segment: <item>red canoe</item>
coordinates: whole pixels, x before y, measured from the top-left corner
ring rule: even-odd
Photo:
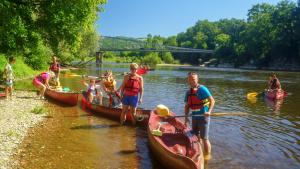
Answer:
[[[84,110],[86,109],[90,110],[96,114],[97,115],[102,116],[115,120],[119,121],[121,116],[122,110],[121,108],[111,108],[106,106],[102,106],[90,103],[82,94],[81,105]],[[137,113],[139,116],[139,117],[137,120],[138,125],[147,126],[150,115],[151,110],[137,109]],[[126,119],[126,124],[128,121],[131,125],[131,120],[132,118],[127,112]],[[104,100],[103,103],[105,102]]]
[[[157,158],[164,167],[171,169],[204,169],[204,162],[203,153],[200,145],[196,136],[191,134],[190,129],[186,127],[183,122],[178,119],[174,118],[162,118],[155,113],[155,111],[152,111],[150,117],[148,127],[148,136],[150,144],[150,147],[152,151]],[[157,130],[160,124],[160,129],[163,135],[157,136],[152,134],[153,130]]]
[[[74,92],[67,92],[52,90],[47,89],[45,93],[45,95],[55,100],[68,105],[70,106],[74,106],[77,105],[79,94],[80,93]]]
[[[265,91],[265,97],[269,98],[267,99],[276,100],[283,99],[287,94],[287,92],[283,90],[278,91],[276,90],[269,90]]]
[[[138,68],[137,73],[137,74],[142,75],[147,73],[148,71],[148,69],[142,68]]]
[[[7,96],[6,95],[5,93],[0,93],[0,98],[3,97]]]

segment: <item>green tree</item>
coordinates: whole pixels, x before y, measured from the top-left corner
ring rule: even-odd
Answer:
[[[164,52],[162,55],[162,59],[164,63],[170,64],[174,63],[174,59],[171,53],[169,52]]]

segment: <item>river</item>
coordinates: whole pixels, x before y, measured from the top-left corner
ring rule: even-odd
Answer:
[[[275,102],[259,97],[253,101],[246,100],[246,95],[250,92],[262,92],[266,86],[266,82],[270,71],[263,71],[203,68],[194,70],[199,74],[199,82],[209,88],[216,101],[214,112],[244,112],[250,114],[243,116],[223,116],[211,118],[210,135],[212,146],[212,158],[205,162],[207,169],[233,168],[244,169],[249,168],[263,169],[267,168],[278,169],[287,168],[291,169],[300,167],[300,72],[276,72],[283,88],[289,93],[284,100]],[[14,157],[21,165],[20,167],[28,169],[43,168],[74,168],[125,169],[129,168],[154,169],[163,169],[149,150],[146,130],[140,127],[120,126],[118,122],[95,116],[81,110],[80,106],[72,107],[66,107],[50,100],[45,106],[50,112],[40,126],[32,129],[19,147],[18,152]],[[191,68],[160,67],[143,76],[145,90],[144,99],[140,107],[154,109],[157,104],[164,104],[177,114],[182,114],[184,93],[188,89],[186,77]],[[97,75],[107,69],[112,69],[115,74],[129,71],[128,65],[104,63],[100,68],[94,65],[74,72],[78,74]],[[62,76],[60,83],[77,91],[84,89],[80,77],[69,78]],[[116,76],[119,86],[123,77]],[[25,81],[21,85],[28,87],[29,81]]]

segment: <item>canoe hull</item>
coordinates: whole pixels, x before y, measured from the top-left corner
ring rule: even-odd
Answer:
[[[106,106],[102,106],[90,103],[82,94],[81,104],[83,109],[87,109],[92,111],[93,112],[97,115],[102,116],[118,121],[120,120],[121,112],[122,114],[122,109],[120,108],[111,108]],[[138,120],[137,121],[138,124],[143,126],[147,126],[150,115],[151,110],[137,109],[137,113],[141,118]],[[131,123],[131,119],[132,119],[131,115],[128,112],[126,116],[126,121],[127,123]]]
[[[172,169],[204,169],[204,162],[203,153],[200,145],[196,136],[189,133],[190,129],[186,128],[183,130],[188,133],[189,134],[172,131],[169,127],[161,128],[162,132],[163,132],[162,136],[156,136],[151,133],[152,129],[157,129],[158,124],[157,117],[154,112],[151,112],[147,131],[151,150],[157,159],[164,167]],[[183,122],[178,122],[181,123],[183,126]]]
[[[0,94],[0,98],[3,97],[7,96],[6,95],[6,94],[1,92]]]
[[[74,106],[77,105],[79,94],[80,93],[70,92],[63,92],[52,90],[47,89],[45,93],[46,96],[51,98],[57,101],[70,106]]]
[[[266,98],[273,100],[278,100],[282,99],[287,95],[286,91],[280,90],[282,91],[270,90],[269,91],[265,91],[264,95],[265,95]]]

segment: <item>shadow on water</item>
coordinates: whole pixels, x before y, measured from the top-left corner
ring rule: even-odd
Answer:
[[[73,130],[82,129],[96,129],[109,128],[118,127],[122,127],[121,125],[117,124],[113,124],[109,125],[82,125],[69,128]]]
[[[126,155],[136,153],[136,152],[135,148],[134,150],[122,150],[117,153],[120,155]]]
[[[53,116],[47,115],[45,116],[41,116],[44,118],[49,118],[47,119],[51,118],[55,118]]]

